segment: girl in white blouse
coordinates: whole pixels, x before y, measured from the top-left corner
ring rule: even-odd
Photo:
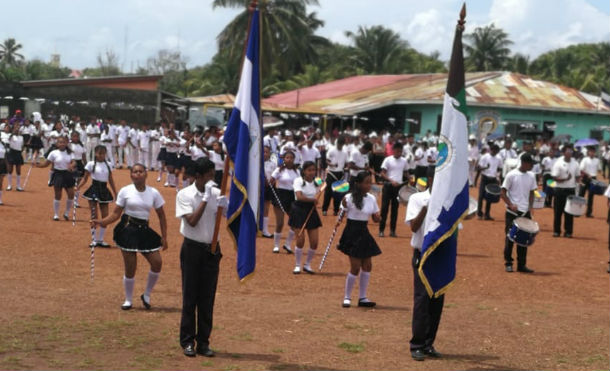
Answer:
[[[282,165],[274,170],[271,176],[270,181],[271,186],[275,188],[276,197],[271,200],[274,207],[274,213],[276,217],[276,227],[274,235],[274,244],[273,253],[280,253],[280,244],[282,231],[284,223],[284,212],[289,214],[294,201],[294,197],[293,185],[294,179],[298,178],[299,174],[294,163],[295,155],[289,151],[284,154]],[[290,246],[294,237],[294,232],[290,229],[283,247],[286,252],[290,254],[292,253]]]
[[[150,265],[145,293],[140,296],[145,309],[151,309],[150,295],[159,277],[162,265],[162,258],[159,250],[167,250],[167,224],[163,207],[164,200],[158,190],[146,185],[147,172],[144,165],[137,163],[132,166],[130,173],[133,184],[124,187],[118,192],[116,206],[112,214],[100,220],[92,219],[91,224],[94,228],[98,226],[103,228],[121,218],[113,232],[114,241],[122,251],[125,269],[123,280],[125,292],[125,301],[121,307],[124,311],[131,309],[137,262],[137,252],[142,253]],[[149,227],[149,218],[151,209],[155,210],[159,219],[162,237]]]
[[[367,299],[367,291],[372,265],[372,257],[381,254],[379,247],[369,231],[367,225],[368,219],[372,217],[374,222],[379,222],[380,218],[378,205],[375,196],[369,193],[372,187],[371,176],[369,172],[361,172],[355,177],[353,190],[342,200],[342,208],[347,214],[347,223],[337,247],[341,251],[349,257],[350,265],[350,270],[347,274],[343,307],[351,307],[351,294],[356,278],[360,273],[359,299],[358,307],[373,307],[377,304]]]
[[[59,216],[60,203],[62,195],[62,190],[65,189],[67,195],[66,204],[66,208],[63,216],[65,220],[69,220],[69,213],[73,206],[74,192],[74,188],[75,182],[72,171],[74,170],[74,162],[71,156],[71,151],[68,147],[68,137],[62,136],[57,139],[56,145],[57,149],[52,150],[48,155],[46,160],[39,164],[34,164],[34,166],[42,168],[47,167],[52,163],[52,175],[49,185],[54,187],[54,204],[53,202],[54,215],[53,219],[58,222]]]
[[[296,178],[293,183],[293,187],[295,195],[295,201],[290,212],[289,225],[294,233],[297,233],[295,253],[295,267],[292,273],[297,274],[301,273],[301,263],[305,238],[305,233],[298,234],[303,227],[306,231],[309,238],[310,247],[307,253],[306,261],[302,269],[307,273],[314,274],[311,263],[318,245],[318,230],[322,225],[319,215],[316,209],[320,188],[315,182],[315,178],[317,171],[316,164],[310,161],[306,161],[303,165],[302,172],[302,177]]]

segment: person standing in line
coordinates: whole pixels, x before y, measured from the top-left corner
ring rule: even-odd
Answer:
[[[477,215],[479,219],[483,219],[483,202],[486,186],[490,184],[498,184],[498,172],[502,164],[502,160],[497,156],[499,148],[495,143],[490,146],[490,152],[483,155],[479,160],[478,169],[482,174],[479,191]],[[485,200],[486,206],[485,204],[484,216],[485,220],[492,220],[494,219],[490,216],[491,204],[488,200]]]
[[[150,150],[150,132],[148,124],[144,123],[141,128],[141,129],[138,133],[138,144],[139,162],[141,163],[149,170],[151,169]]]
[[[273,172],[270,179],[271,186],[275,187],[277,198],[272,198],[272,203],[274,207],[274,212],[276,219],[276,226],[274,236],[274,242],[273,253],[280,253],[280,245],[284,223],[284,212],[290,215],[295,196],[293,186],[295,179],[299,177],[298,171],[294,163],[295,156],[293,152],[287,151],[283,156],[283,162],[281,166],[276,168]],[[291,229],[289,229],[283,249],[289,254],[292,254],[291,244],[295,234]]]
[[[271,148],[265,144],[264,149],[264,171],[265,177],[264,200],[264,207],[263,228],[262,235],[266,238],[273,238],[273,234],[270,233],[268,228],[269,222],[269,213],[271,202],[274,198],[273,192],[271,189],[270,179],[271,179],[273,173],[277,167],[276,161],[271,158]]]
[[[553,237],[559,237],[561,230],[561,224],[562,214],[564,217],[564,237],[571,238],[573,233],[573,220],[574,216],[564,211],[568,196],[575,194],[576,186],[580,177],[580,168],[577,162],[572,158],[573,150],[570,145],[565,144],[563,148],[563,156],[556,161],[552,169],[551,176],[556,182],[556,186],[554,190],[555,195],[554,210],[554,220]]]
[[[444,294],[437,297],[430,297],[418,273],[421,260],[421,251],[424,239],[425,228],[424,223],[434,178],[434,171],[428,171],[427,176],[427,183],[429,188],[424,191],[413,194],[409,199],[407,206],[406,221],[412,232],[411,245],[413,249],[412,265],[413,269],[414,281],[412,323],[412,337],[410,341],[410,350],[412,358],[417,361],[424,361],[426,357],[435,358],[440,358],[441,354],[434,348],[434,343],[440,322],[444,303]]]
[[[608,202],[607,203],[608,209],[607,222],[610,228],[610,184],[603,195],[608,198]],[[610,253],[610,229],[609,227],[608,241],[609,255]],[[609,257],[607,273],[610,273],[610,259]],[[1,174],[0,176],[0,187],[1,185]]]
[[[222,256],[219,244],[216,245],[216,251],[212,252],[211,247],[216,216],[218,208],[226,209],[228,203],[226,198],[220,195],[220,191],[213,180],[215,172],[213,163],[208,158],[201,158],[195,162],[193,168],[195,176],[194,183],[178,192],[176,199],[176,217],[181,219],[180,232],[184,237],[180,254],[180,262],[182,277],[182,313],[180,327],[180,344],[186,356],[193,357],[198,354],[208,357],[214,357],[214,353],[209,346],[209,340],[213,327],[213,311],[219,271],[219,264]]]
[[[104,146],[106,149],[105,161],[109,162],[113,168],[115,166],[113,140],[111,132],[115,130],[110,126],[112,125],[106,124],[102,127],[102,131],[100,137],[100,144]]]
[[[587,156],[583,158],[580,164],[580,168],[582,177],[582,185],[580,189],[580,197],[585,197],[585,194],[588,193],[587,202],[586,218],[592,218],[593,204],[594,195],[590,189],[590,185],[592,180],[596,180],[599,167],[599,159],[594,155],[596,154],[595,147],[589,146],[587,149]]]
[[[348,166],[349,167],[350,177],[349,183],[350,185],[350,190],[354,185],[354,180],[359,173],[365,171],[369,171],[369,154],[373,147],[371,142],[367,141],[360,148],[355,150],[350,154]]]
[[[22,154],[24,146],[24,139],[20,132],[20,124],[16,122],[13,126],[12,130],[8,138],[8,153],[6,157],[8,164],[8,185],[6,189],[8,191],[12,191],[12,176],[13,168],[15,169],[16,177],[16,190],[20,192],[24,190],[21,186],[21,168],[24,163]]]
[[[347,275],[342,306],[346,308],[351,306],[351,294],[357,277],[360,275],[358,307],[374,307],[376,303],[368,299],[367,292],[372,266],[372,257],[381,254],[381,250],[370,233],[367,226],[369,217],[375,222],[380,222],[379,208],[375,196],[369,193],[372,187],[371,174],[367,171],[361,171],[353,179],[354,184],[350,193],[342,200],[342,206],[346,213],[347,223],[337,247],[343,253],[349,257],[350,269]]]
[[[4,142],[0,140],[0,206],[3,205],[2,197],[3,181],[4,177],[7,173],[8,164],[6,159],[6,155],[7,151]]]
[[[470,187],[476,187],[475,180],[476,172],[476,168],[480,155],[475,135],[471,134],[469,138],[468,150],[469,178],[469,183]]]
[[[139,130],[136,124],[132,124],[132,126],[128,133],[128,140],[127,142],[129,150],[129,155],[127,158],[127,165],[129,169],[138,161],[139,157],[139,139],[138,141],[139,134]]]
[[[217,184],[221,184],[222,180],[225,162],[225,154],[222,145],[219,141],[214,141],[212,144],[212,151],[208,154],[210,159],[215,165],[215,181]]]
[[[504,180],[501,191],[501,196],[507,207],[505,215],[505,246],[504,250],[505,272],[513,272],[512,262],[513,263],[512,253],[514,243],[509,239],[508,234],[516,218],[521,217],[531,219],[531,208],[534,198],[534,192],[537,188],[536,180],[534,176],[530,171],[533,166],[533,158],[527,152],[520,156],[520,167],[512,170],[508,172]],[[524,273],[532,273],[535,272],[526,266],[527,256],[527,246],[517,245],[517,271]]]
[[[161,166],[158,158],[160,151],[160,139],[161,135],[157,125],[150,130],[151,156],[150,155],[151,161],[151,170],[155,171],[159,171],[159,175],[161,172]]]
[[[382,190],[382,195],[381,218],[379,225],[379,237],[384,237],[384,232],[389,209],[391,204],[390,231],[390,237],[397,237],[396,232],[396,228],[399,204],[397,199],[399,190],[405,174],[408,171],[406,159],[402,155],[403,145],[397,141],[392,147],[393,155],[385,158],[381,166],[381,172],[380,177],[385,181]]]
[[[146,184],[147,173],[144,165],[138,163],[133,165],[129,172],[133,183],[122,188],[117,195],[116,206],[112,213],[105,218],[91,220],[92,228],[100,227],[105,228],[120,218],[120,222],[115,227],[113,233],[114,241],[121,250],[124,262],[124,272],[123,281],[125,293],[125,300],[121,307],[122,310],[128,310],[132,308],[138,252],[142,254],[150,265],[145,292],[140,297],[143,305],[147,310],[151,308],[151,293],[159,278],[162,266],[162,258],[159,250],[168,250],[167,237],[167,223],[163,206],[165,202],[158,190]],[[156,212],[160,221],[161,237],[149,226],[150,212],[153,208]]]
[[[117,128],[117,132],[118,152],[117,151],[118,168],[121,169],[126,162],[129,155],[129,148],[128,144],[129,132],[130,128],[126,124],[126,120],[120,120]]]
[[[97,124],[95,118],[91,118],[89,124],[87,125],[85,130],[87,138],[86,145],[86,160],[89,161],[94,158],[94,148],[99,145],[99,141],[101,134],[100,128]]]
[[[344,171],[348,158],[347,152],[344,149],[345,140],[343,136],[340,136],[336,142],[336,146],[330,149],[327,154],[327,167],[326,184],[330,185],[334,182],[344,178]],[[337,215],[339,210],[341,200],[334,196],[333,193],[332,186],[327,186],[325,190],[322,211],[323,215],[326,216],[330,204],[331,196],[333,199],[334,215]]]

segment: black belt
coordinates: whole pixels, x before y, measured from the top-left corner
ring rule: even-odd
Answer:
[[[136,218],[131,216],[127,216],[127,223],[135,226],[142,227],[147,227],[148,225],[148,220]]]

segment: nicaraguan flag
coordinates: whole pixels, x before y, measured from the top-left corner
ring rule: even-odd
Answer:
[[[440,137],[438,148],[439,152],[431,194],[424,226],[424,241],[422,247],[422,258],[418,273],[430,297],[437,297],[443,294],[454,280],[456,272],[457,238],[457,227],[463,217],[467,214],[469,205],[468,162],[467,138],[468,134],[466,111],[465,81],[463,59],[462,36],[465,13],[463,8],[462,19],[458,23],[454,40],[449,73],[443,108]]]
[[[232,236],[236,245],[237,253],[237,272],[241,281],[254,272],[256,256],[256,238],[258,230],[262,227],[264,179],[263,164],[262,129],[260,120],[259,25],[259,10],[254,10],[250,27],[246,55],[243,63],[239,87],[235,102],[224,136],[224,142],[227,148],[230,166],[233,171],[227,215],[227,221],[229,232]]]

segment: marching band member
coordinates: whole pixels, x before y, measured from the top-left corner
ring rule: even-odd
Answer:
[[[114,229],[113,233],[114,241],[122,251],[125,270],[123,280],[125,292],[125,300],[120,309],[127,310],[132,309],[132,302],[137,262],[137,252],[142,253],[150,265],[145,292],[139,297],[146,309],[151,309],[150,295],[159,278],[162,265],[160,250],[167,250],[167,224],[163,206],[165,202],[158,190],[146,185],[147,172],[145,167],[141,164],[134,164],[130,171],[132,184],[124,187],[117,194],[116,206],[112,213],[103,219],[94,219],[90,222],[93,228],[98,227],[105,228],[120,218],[121,220]],[[151,209],[155,210],[159,218],[161,229],[162,237],[149,227],[149,218]]]
[[[277,167],[277,162],[271,159],[271,148],[265,144],[264,149],[264,171],[265,177],[264,200],[264,208],[263,227],[262,236],[268,238],[273,238],[273,235],[269,232],[268,227],[269,221],[269,217],[268,217],[272,199],[274,198],[273,193],[271,189],[270,180],[274,171]]]
[[[297,233],[295,253],[295,267],[292,273],[297,274],[301,273],[301,269],[303,250],[305,242],[305,233],[298,234],[300,230],[304,228],[307,232],[309,239],[310,246],[307,255],[306,261],[302,268],[307,273],[314,274],[311,263],[318,245],[318,230],[322,225],[316,207],[318,199],[319,187],[315,182],[315,178],[317,170],[315,163],[310,161],[303,162],[301,177],[294,179],[293,186],[295,197],[295,201],[292,206],[288,223],[295,235]]]
[[[498,177],[498,171],[502,164],[502,160],[497,156],[499,148],[495,143],[490,146],[490,152],[483,155],[479,161],[478,168],[482,173],[479,192],[477,214],[479,219],[483,219],[483,200],[485,192],[485,187],[489,184],[497,184],[498,182],[497,175]],[[485,199],[486,204],[484,214],[485,220],[493,220],[490,215],[491,203]]]
[[[594,147],[591,146],[587,148],[587,156],[583,158],[580,164],[580,168],[582,177],[582,185],[580,189],[580,197],[584,197],[586,192],[588,193],[587,202],[586,218],[592,218],[593,201],[594,195],[589,188],[592,180],[596,180],[599,166],[599,159],[595,156],[596,152]]]
[[[327,165],[326,184],[330,185],[334,182],[344,178],[344,169],[348,159],[347,153],[344,149],[345,141],[345,137],[341,136],[336,140],[336,145],[329,150],[326,157]],[[333,196],[332,186],[327,186],[325,190],[322,208],[323,215],[326,216],[328,208],[330,204],[331,196],[333,199],[334,215],[337,215],[339,210],[341,200]]]
[[[220,196],[220,192],[213,180],[215,174],[214,165],[208,158],[199,158],[192,167],[195,175],[194,183],[178,192],[176,199],[176,217],[181,218],[180,232],[184,238],[180,254],[180,262],[182,277],[182,311],[180,327],[180,343],[186,356],[194,357],[197,353],[211,358],[215,353],[209,348],[209,339],[213,326],[213,311],[219,271],[219,265],[222,255],[217,244],[215,253],[211,252],[211,246],[218,207],[226,208],[228,203],[224,196]]]
[[[92,118],[87,126],[85,130],[87,138],[86,145],[86,160],[91,160],[94,156],[94,149],[99,143],[101,132],[99,127],[96,121]]]
[[[404,174],[408,171],[406,159],[402,157],[403,145],[397,141],[392,146],[393,155],[386,157],[381,166],[381,172],[380,177],[385,180],[382,190],[382,195],[381,218],[379,225],[379,237],[384,237],[384,231],[390,205],[391,205],[390,230],[390,237],[397,237],[396,232],[396,228],[399,204],[397,198],[401,183],[402,183]]]
[[[575,195],[576,185],[580,177],[580,169],[578,164],[572,157],[573,151],[570,145],[566,144],[563,148],[563,156],[558,159],[553,166],[551,175],[556,182],[556,186],[554,190],[555,195],[554,210],[554,229],[553,237],[559,237],[561,230],[561,220],[563,214],[564,216],[564,237],[571,238],[573,233],[573,215],[565,212],[565,207],[568,195]]]
[[[284,212],[289,214],[295,197],[293,188],[294,180],[300,176],[294,163],[295,155],[290,151],[285,153],[282,165],[274,170],[270,178],[271,186],[275,187],[277,198],[273,197],[272,202],[276,219],[276,227],[274,235],[274,244],[273,253],[280,253],[280,248],[281,234],[284,223]],[[293,252],[290,247],[295,234],[290,228],[283,247],[289,255]]]
[[[476,139],[475,135],[471,134],[469,138],[468,150],[469,178],[469,183],[470,187],[475,187],[476,166],[480,156],[479,150]]]
[[[348,165],[350,177],[350,190],[353,186],[353,179],[361,172],[369,170],[369,154],[372,149],[372,143],[367,141],[360,148],[355,150],[350,153]]]
[[[372,266],[372,257],[381,254],[381,250],[367,228],[368,219],[372,218],[374,222],[380,222],[379,208],[375,196],[369,193],[372,187],[371,174],[367,171],[360,171],[353,179],[353,186],[350,193],[343,199],[342,206],[346,211],[347,223],[339,242],[337,248],[349,257],[350,269],[347,275],[343,302],[342,307],[351,307],[351,295],[356,279],[360,274],[358,307],[373,307],[377,304],[369,300],[367,296],[367,292]]]
[[[506,204],[507,209],[505,215],[505,234],[506,232],[504,253],[505,267],[505,272],[513,272],[512,261],[513,263],[512,252],[514,243],[508,238],[508,233],[512,226],[514,220],[518,217],[523,217],[531,219],[531,214],[530,210],[534,199],[534,192],[537,188],[537,184],[534,176],[530,171],[533,166],[533,159],[530,154],[525,153],[520,158],[521,163],[519,168],[512,170],[507,174],[502,185],[501,193],[501,197]],[[517,272],[532,273],[535,272],[526,266],[527,252],[527,246],[517,245]]]
[[[24,139],[20,132],[20,124],[16,122],[13,126],[11,133],[8,138],[8,151],[6,158],[8,165],[8,170],[7,168],[8,175],[7,179],[8,185],[6,189],[8,191],[12,191],[12,176],[13,168],[15,168],[16,176],[16,191],[23,191],[21,184],[21,167],[24,163],[22,154],[24,147]]]

